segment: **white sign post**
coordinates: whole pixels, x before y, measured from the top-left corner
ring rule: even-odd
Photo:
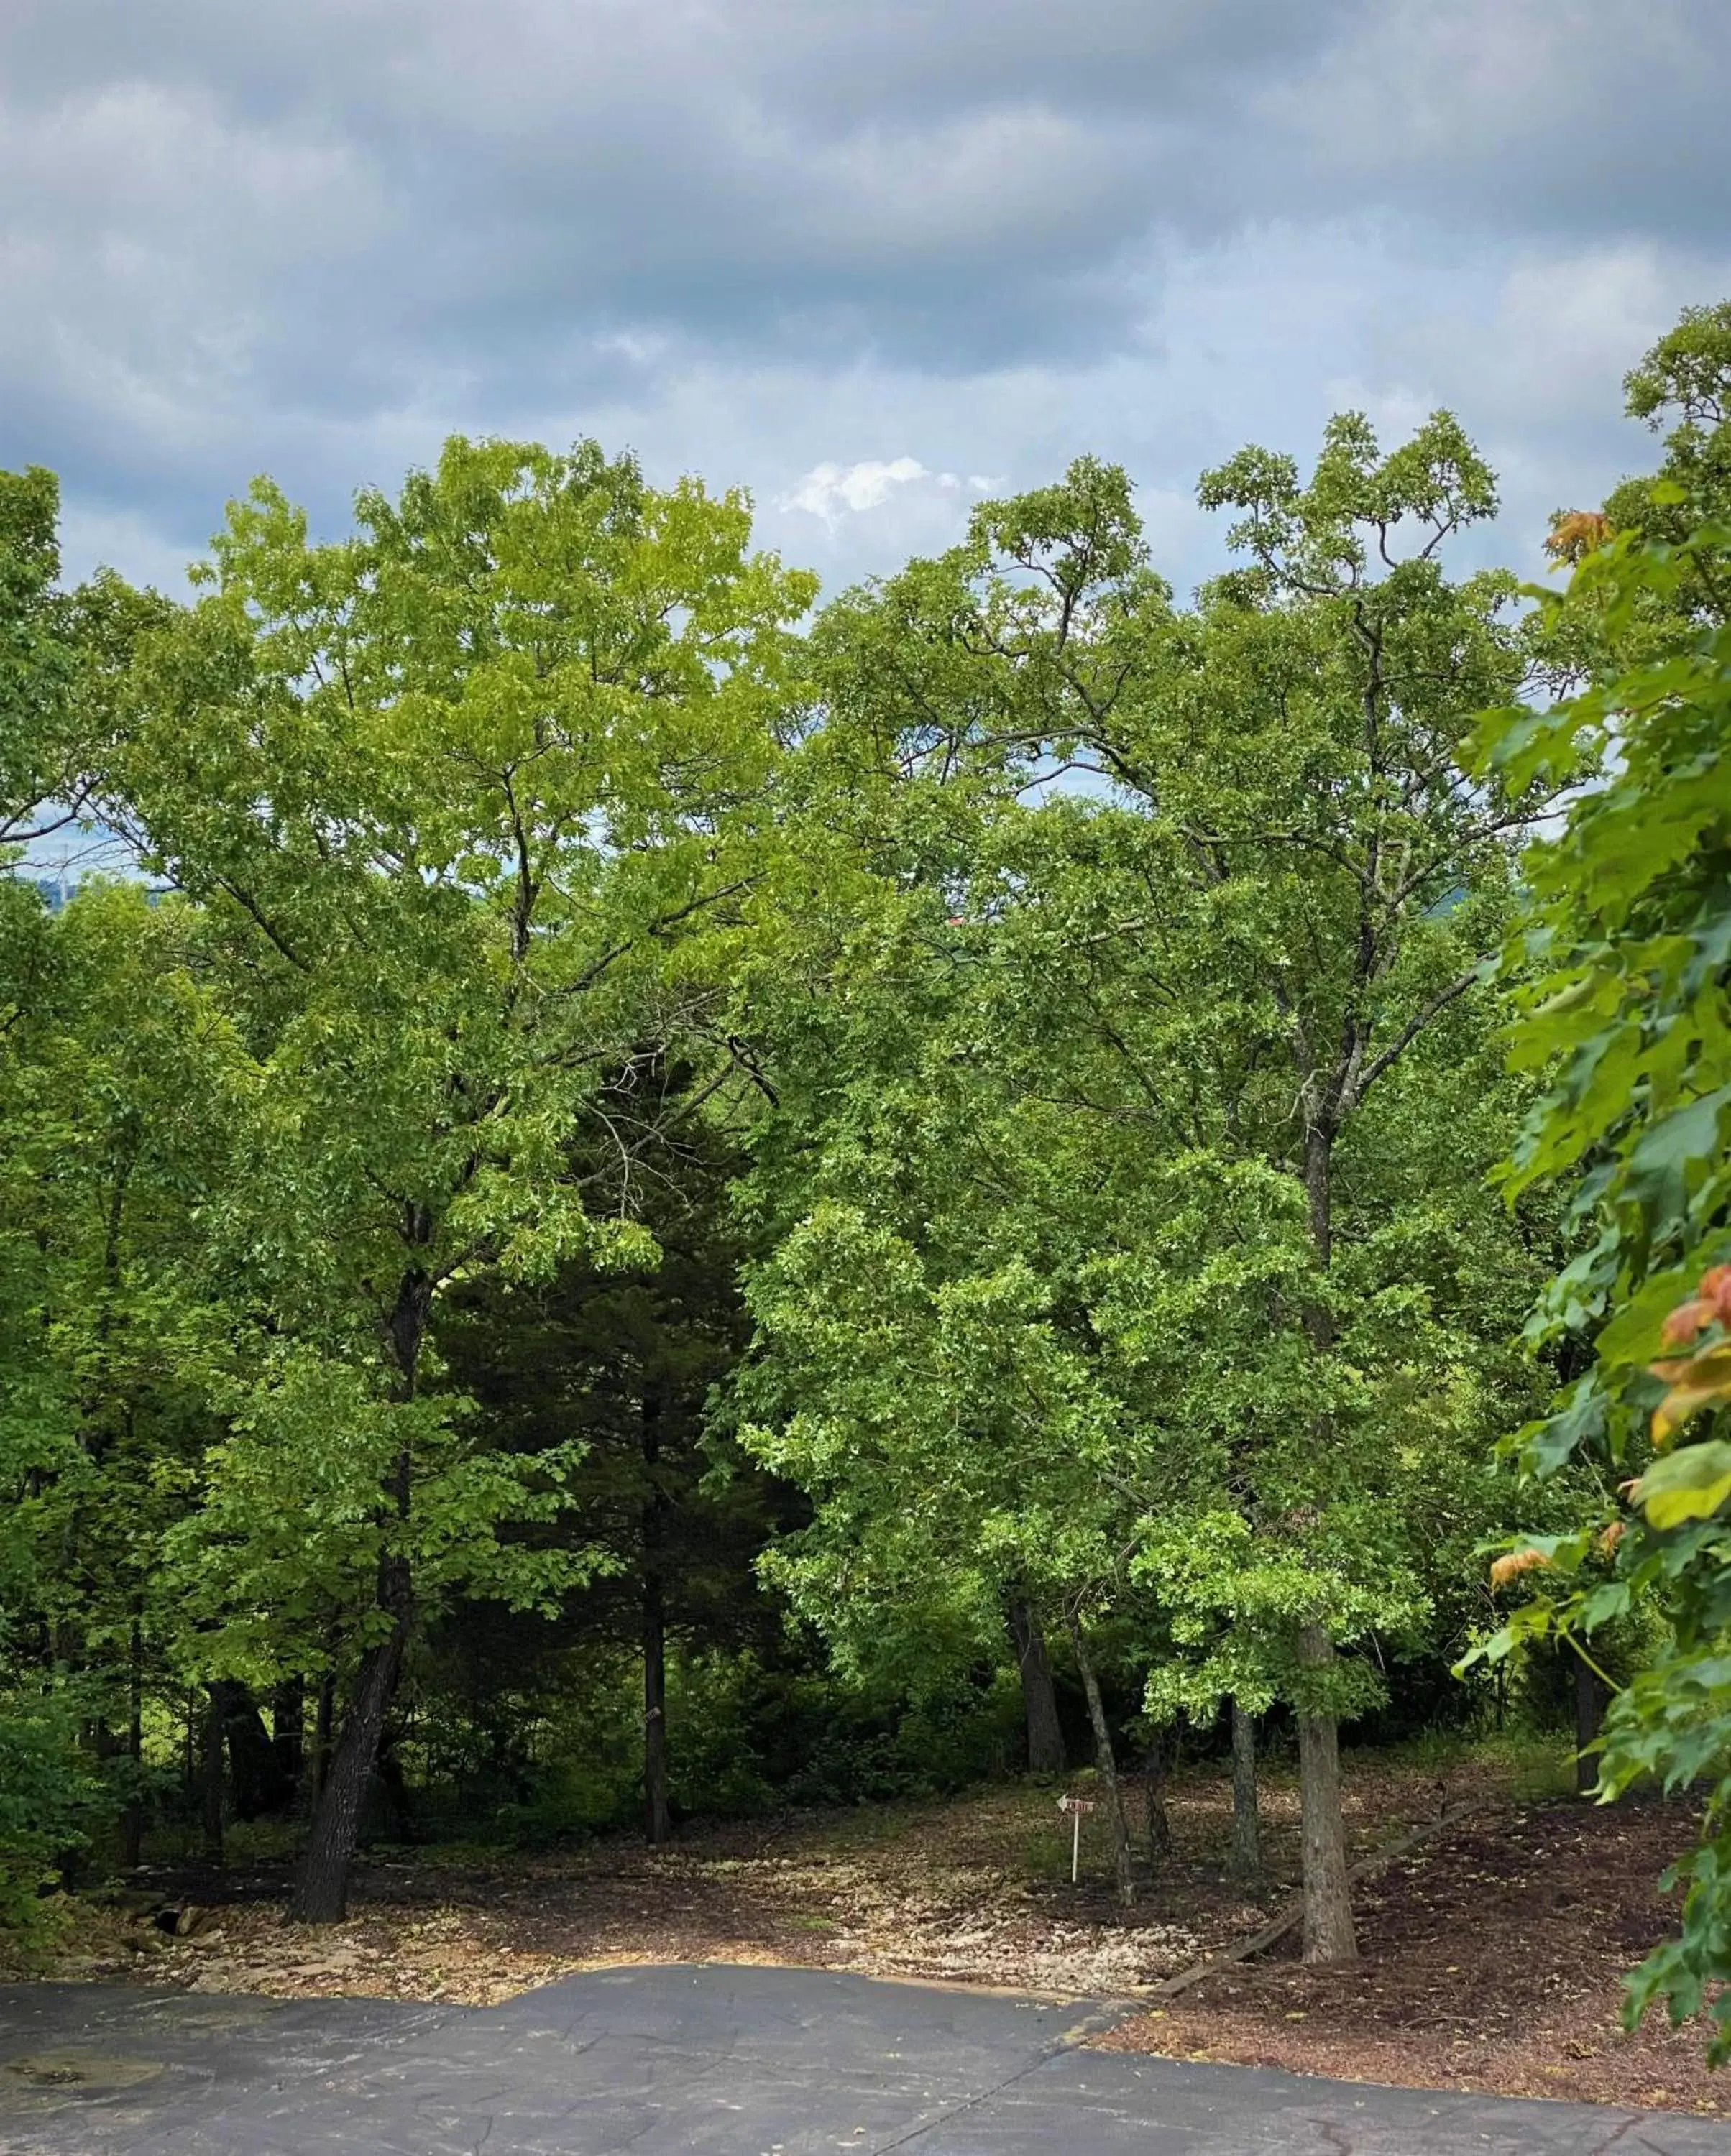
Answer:
[[[1066,1795],[1059,1797],[1057,1802],[1061,1813],[1069,1815],[1072,1820],[1072,1884],[1077,1883],[1079,1876],[1079,1854],[1080,1829],[1082,1816],[1093,1811],[1097,1807],[1096,1801]]]

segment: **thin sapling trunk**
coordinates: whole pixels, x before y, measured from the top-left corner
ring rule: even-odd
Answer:
[[[1261,1870],[1255,1721],[1236,1697],[1231,1702],[1232,1780],[1233,1809],[1232,1872],[1243,1881],[1258,1878]]]
[[[220,1686],[212,1686],[208,1691],[203,1711],[201,1754],[201,1818],[203,1856],[208,1863],[220,1866],[224,1856],[223,1806],[224,1713]]]
[[[1134,1903],[1135,1889],[1131,1840],[1111,1735],[1097,1677],[1078,1616],[1073,1612],[1068,1615],[1068,1629],[1086,1701],[1095,1743],[1097,1771],[1113,1842],[1115,1877],[1119,1903],[1127,1908]]]
[[[660,1396],[657,1387],[646,1383],[641,1404],[641,1450],[647,1488],[641,1520],[642,1552],[641,1640],[644,1684],[644,1763],[645,1835],[651,1846],[665,1845],[671,1838],[665,1717],[665,1599],[663,1573],[665,1500],[656,1472],[660,1455]]]
[[[1165,1799],[1167,1740],[1163,1732],[1157,1730],[1151,1734],[1143,1767],[1148,1849],[1150,1868],[1157,1873],[1170,1855],[1174,1841]]]
[[[129,1762],[130,1785],[121,1825],[121,1865],[124,1870],[135,1870],[141,1864],[144,1820],[142,1774],[142,1677],[143,1652],[141,1620],[135,1614],[130,1628],[128,1653],[128,1722],[126,1751]]]
[[[1596,1789],[1599,1779],[1598,1755],[1593,1748],[1600,1736],[1604,1714],[1604,1689],[1596,1674],[1578,1651],[1574,1656],[1574,1688],[1576,1752],[1575,1773],[1577,1791],[1590,1795]]]

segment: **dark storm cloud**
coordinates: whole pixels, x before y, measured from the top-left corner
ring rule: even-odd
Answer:
[[[109,217],[99,236],[202,262],[211,305],[264,328],[306,381],[298,323],[323,352],[322,392],[340,408],[372,394],[397,345],[411,372],[434,360],[569,369],[571,333],[654,328],[692,337],[833,350],[849,345],[962,369],[1020,354],[1082,349],[1126,332],[1130,317],[1114,268],[1155,225],[1199,230],[1239,213],[1245,190],[1230,151],[1258,88],[1305,59],[1339,12],[1246,0],[1160,8],[979,1],[868,9],[746,0],[716,6],[401,4],[379,0],[265,10],[211,5],[61,4],[14,18],[3,51],[11,120],[38,135],[48,195],[69,180],[73,212],[45,203],[73,247],[97,239],[87,214],[109,183]],[[177,207],[126,203],[128,167],[154,114],[159,157],[208,160],[203,183]],[[300,163],[312,201],[260,206],[252,235],[225,230],[221,193],[249,186],[248,167]],[[85,134],[77,177],[52,172],[56,116]],[[304,248],[306,217],[326,224],[316,250]],[[345,192],[366,245],[342,229]]]
[[[421,453],[446,425],[511,426],[545,413],[631,413],[652,445],[685,370],[732,371],[737,454],[775,472],[799,425],[760,388],[792,372],[836,423],[835,384],[870,369],[894,380],[909,416],[951,408],[945,388],[1024,373],[1082,383],[1120,361],[1158,371],[1192,326],[1169,302],[1174,262],[1221,265],[1285,232],[1289,263],[1317,259],[1329,233],[1379,221],[1401,270],[1615,247],[1715,249],[1726,229],[1727,182],[1717,135],[1731,79],[1723,0],[15,0],[0,21],[0,461],[52,461],[80,497],[196,533],[217,499],[261,464],[322,503]],[[1229,337],[1257,336],[1258,307],[1303,311],[1279,249]],[[1010,439],[965,451],[994,471],[1021,456]],[[910,442],[860,439],[835,454],[896,458]],[[1370,249],[1362,266],[1369,319],[1388,268]],[[1399,323],[1366,331],[1364,352],[1400,351]]]

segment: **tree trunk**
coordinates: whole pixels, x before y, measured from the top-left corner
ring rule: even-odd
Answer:
[[[128,1650],[128,1725],[126,1748],[130,1770],[130,1789],[121,1824],[121,1868],[135,1871],[141,1863],[144,1821],[144,1796],[142,1784],[142,1673],[143,1656],[141,1620],[135,1615],[131,1625]]]
[[[262,1715],[249,1688],[239,1681],[223,1679],[213,1689],[221,1703],[229,1758],[234,1816],[245,1822],[285,1810],[293,1794],[293,1782],[285,1779]]]
[[[1332,1133],[1314,1123],[1306,1129],[1304,1174],[1309,1224],[1319,1268],[1326,1274],[1332,1264]],[[1314,1348],[1324,1353],[1333,1344],[1332,1318],[1323,1301],[1313,1301],[1306,1315],[1306,1326]]]
[[[1164,1796],[1166,1766],[1165,1742],[1163,1733],[1158,1730],[1151,1733],[1143,1768],[1148,1856],[1151,1870],[1158,1872],[1171,1853],[1173,1836]]]
[[[1134,1903],[1135,1892],[1131,1841],[1110,1732],[1097,1681],[1078,1617],[1072,1612],[1068,1618],[1068,1629],[1086,1701],[1095,1743],[1097,1771],[1113,1840],[1117,1889],[1119,1903],[1127,1908]]]
[[[660,1454],[660,1398],[658,1387],[646,1382],[641,1403],[641,1450],[647,1485],[641,1519],[642,1554],[641,1642],[644,1686],[644,1769],[645,1836],[652,1846],[663,1845],[672,1838],[669,1802],[665,1714],[665,1597],[662,1568],[665,1500],[656,1472]]]
[[[398,1731],[389,1720],[381,1740],[376,1768],[377,1777],[383,1799],[386,1838],[393,1842],[410,1845],[415,1839],[415,1825],[413,1806],[398,1749]]]
[[[333,1743],[336,1677],[334,1670],[326,1669],[321,1679],[316,1705],[312,1753],[308,1766],[309,1810],[315,1808],[328,1779]]]
[[[1255,1721],[1235,1697],[1231,1702],[1233,1799],[1232,1871],[1235,1877],[1246,1881],[1256,1879],[1261,1873]]]
[[[203,1852],[205,1861],[218,1866],[223,1861],[223,1778],[224,1717],[220,1686],[212,1686],[208,1693],[203,1717],[201,1757],[201,1816]]]
[[[1307,1963],[1347,1961],[1357,1958],[1341,1805],[1337,1719],[1332,1712],[1298,1715],[1304,1920],[1302,1958]],[[1312,1240],[1320,1271],[1328,1272],[1332,1260],[1332,1129],[1312,1123],[1306,1135],[1305,1179]],[[1334,1645],[1320,1622],[1311,1622],[1300,1630],[1299,1661],[1309,1671],[1324,1674],[1335,1662]],[[1334,1342],[1333,1323],[1325,1297],[1317,1296],[1307,1313],[1306,1324],[1312,1351],[1320,1360],[1331,1353]],[[1326,1457],[1333,1443],[1333,1420],[1326,1411],[1317,1418],[1314,1434],[1318,1451]]]
[[[296,1676],[277,1683],[272,1691],[270,1741],[280,1776],[291,1789],[298,1789],[304,1771],[305,1729],[305,1681]]]
[[[289,1922],[318,1924],[341,1922],[346,1917],[349,1876],[358,1842],[366,1799],[400,1672],[408,1636],[408,1614],[406,1600],[388,1637],[366,1653],[360,1667],[355,1694],[326,1772],[285,1914]]]
[[[1308,1964],[1350,1961],[1357,1958],[1341,1805],[1337,1722],[1333,1714],[1301,1712],[1298,1717],[1302,1860],[1303,1960]],[[1300,1635],[1300,1661],[1307,1671],[1324,1673],[1335,1661],[1334,1646],[1320,1624],[1306,1624]]]
[[[1039,1618],[1025,1597],[1017,1595],[1009,1603],[1008,1620],[1016,1649],[1027,1732],[1028,1772],[1037,1776],[1061,1776],[1067,1763],[1050,1658]]]
[[[642,1645],[644,1685],[644,1767],[646,1836],[651,1845],[667,1844],[671,1836],[668,1791],[665,1708],[665,1609],[661,1584],[658,1576],[645,1577],[642,1607]]]
[[[388,1620],[388,1632],[362,1656],[349,1711],[318,1795],[286,1917],[289,1921],[311,1923],[340,1922],[346,1915],[349,1875],[358,1845],[365,1803],[401,1672],[413,1619],[413,1582],[407,1550],[386,1545],[380,1556],[376,1590],[378,1611]],[[415,1399],[419,1360],[431,1306],[434,1281],[419,1262],[404,1270],[387,1329],[398,1372],[397,1402],[406,1406]],[[413,1460],[406,1444],[398,1450],[385,1493],[387,1532],[392,1512],[404,1539],[411,1508]],[[403,1236],[410,1249],[424,1248],[432,1240],[433,1223],[424,1208],[412,1204],[405,1209]]]
[[[1576,1788],[1581,1794],[1591,1794],[1597,1788],[1599,1775],[1598,1755],[1590,1750],[1599,1737],[1604,1714],[1603,1687],[1595,1672],[1577,1651],[1574,1659],[1574,1711],[1576,1750]]]
[[[127,1773],[130,1776],[126,1808],[121,1815],[121,1870],[134,1872],[145,1861],[145,1629],[135,1616],[127,1639]]]

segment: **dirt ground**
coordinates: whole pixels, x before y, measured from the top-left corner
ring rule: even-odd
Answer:
[[[1564,1799],[1491,1812],[1393,1864],[1356,1897],[1362,1960],[1348,1969],[1305,1969],[1292,1948],[1210,1978],[1168,2006],[1127,2021],[1100,2041],[1109,2048],[1256,2064],[1369,2081],[1703,2112],[1731,2111],[1731,2081],[1705,2068],[1701,2025],[1672,2030],[1655,2016],[1632,2038],[1620,2026],[1621,1976],[1675,1926],[1675,1905],[1657,1892],[1658,1874],[1689,1842],[1693,1816],[1682,1806],[1630,1800],[1609,1810]]]
[[[49,1974],[296,1997],[347,1994],[491,2005],[569,1971],[624,1962],[715,1961],[794,1964],[1151,2003],[1104,2041],[1115,2047],[1272,2065],[1369,2080],[1715,2111],[1721,2084],[1699,2065],[1700,2033],[1650,2029],[1629,2040],[1617,2030],[1618,1978],[1667,1928],[1657,1876],[1688,1840],[1692,1821],[1683,1808],[1632,1804],[1603,1811],[1573,1799],[1530,1800],[1512,1765],[1466,1758],[1441,1767],[1398,1765],[1382,1756],[1348,1763],[1347,1812],[1355,1857],[1472,1803],[1472,1818],[1389,1866],[1359,1890],[1362,1962],[1350,1971],[1309,1971],[1277,1953],[1212,1977],[1161,2010],[1158,1984],[1251,1933],[1289,1903],[1297,1873],[1297,1797],[1287,1777],[1269,1776],[1263,1805],[1266,1878],[1248,1895],[1226,1875],[1229,1795],[1218,1770],[1184,1775],[1169,1792],[1174,1846],[1129,1912],[1115,1907],[1100,1815],[1085,1827],[1082,1880],[1071,1885],[1069,1833],[1050,1788],[1009,1784],[942,1804],[882,1807],[687,1831],[666,1851],[621,1840],[569,1853],[529,1856],[405,1850],[377,1852],[358,1871],[349,1922],[317,1933],[281,1922],[285,1871],[276,1862],[139,1874],[106,1907],[82,1908]]]

